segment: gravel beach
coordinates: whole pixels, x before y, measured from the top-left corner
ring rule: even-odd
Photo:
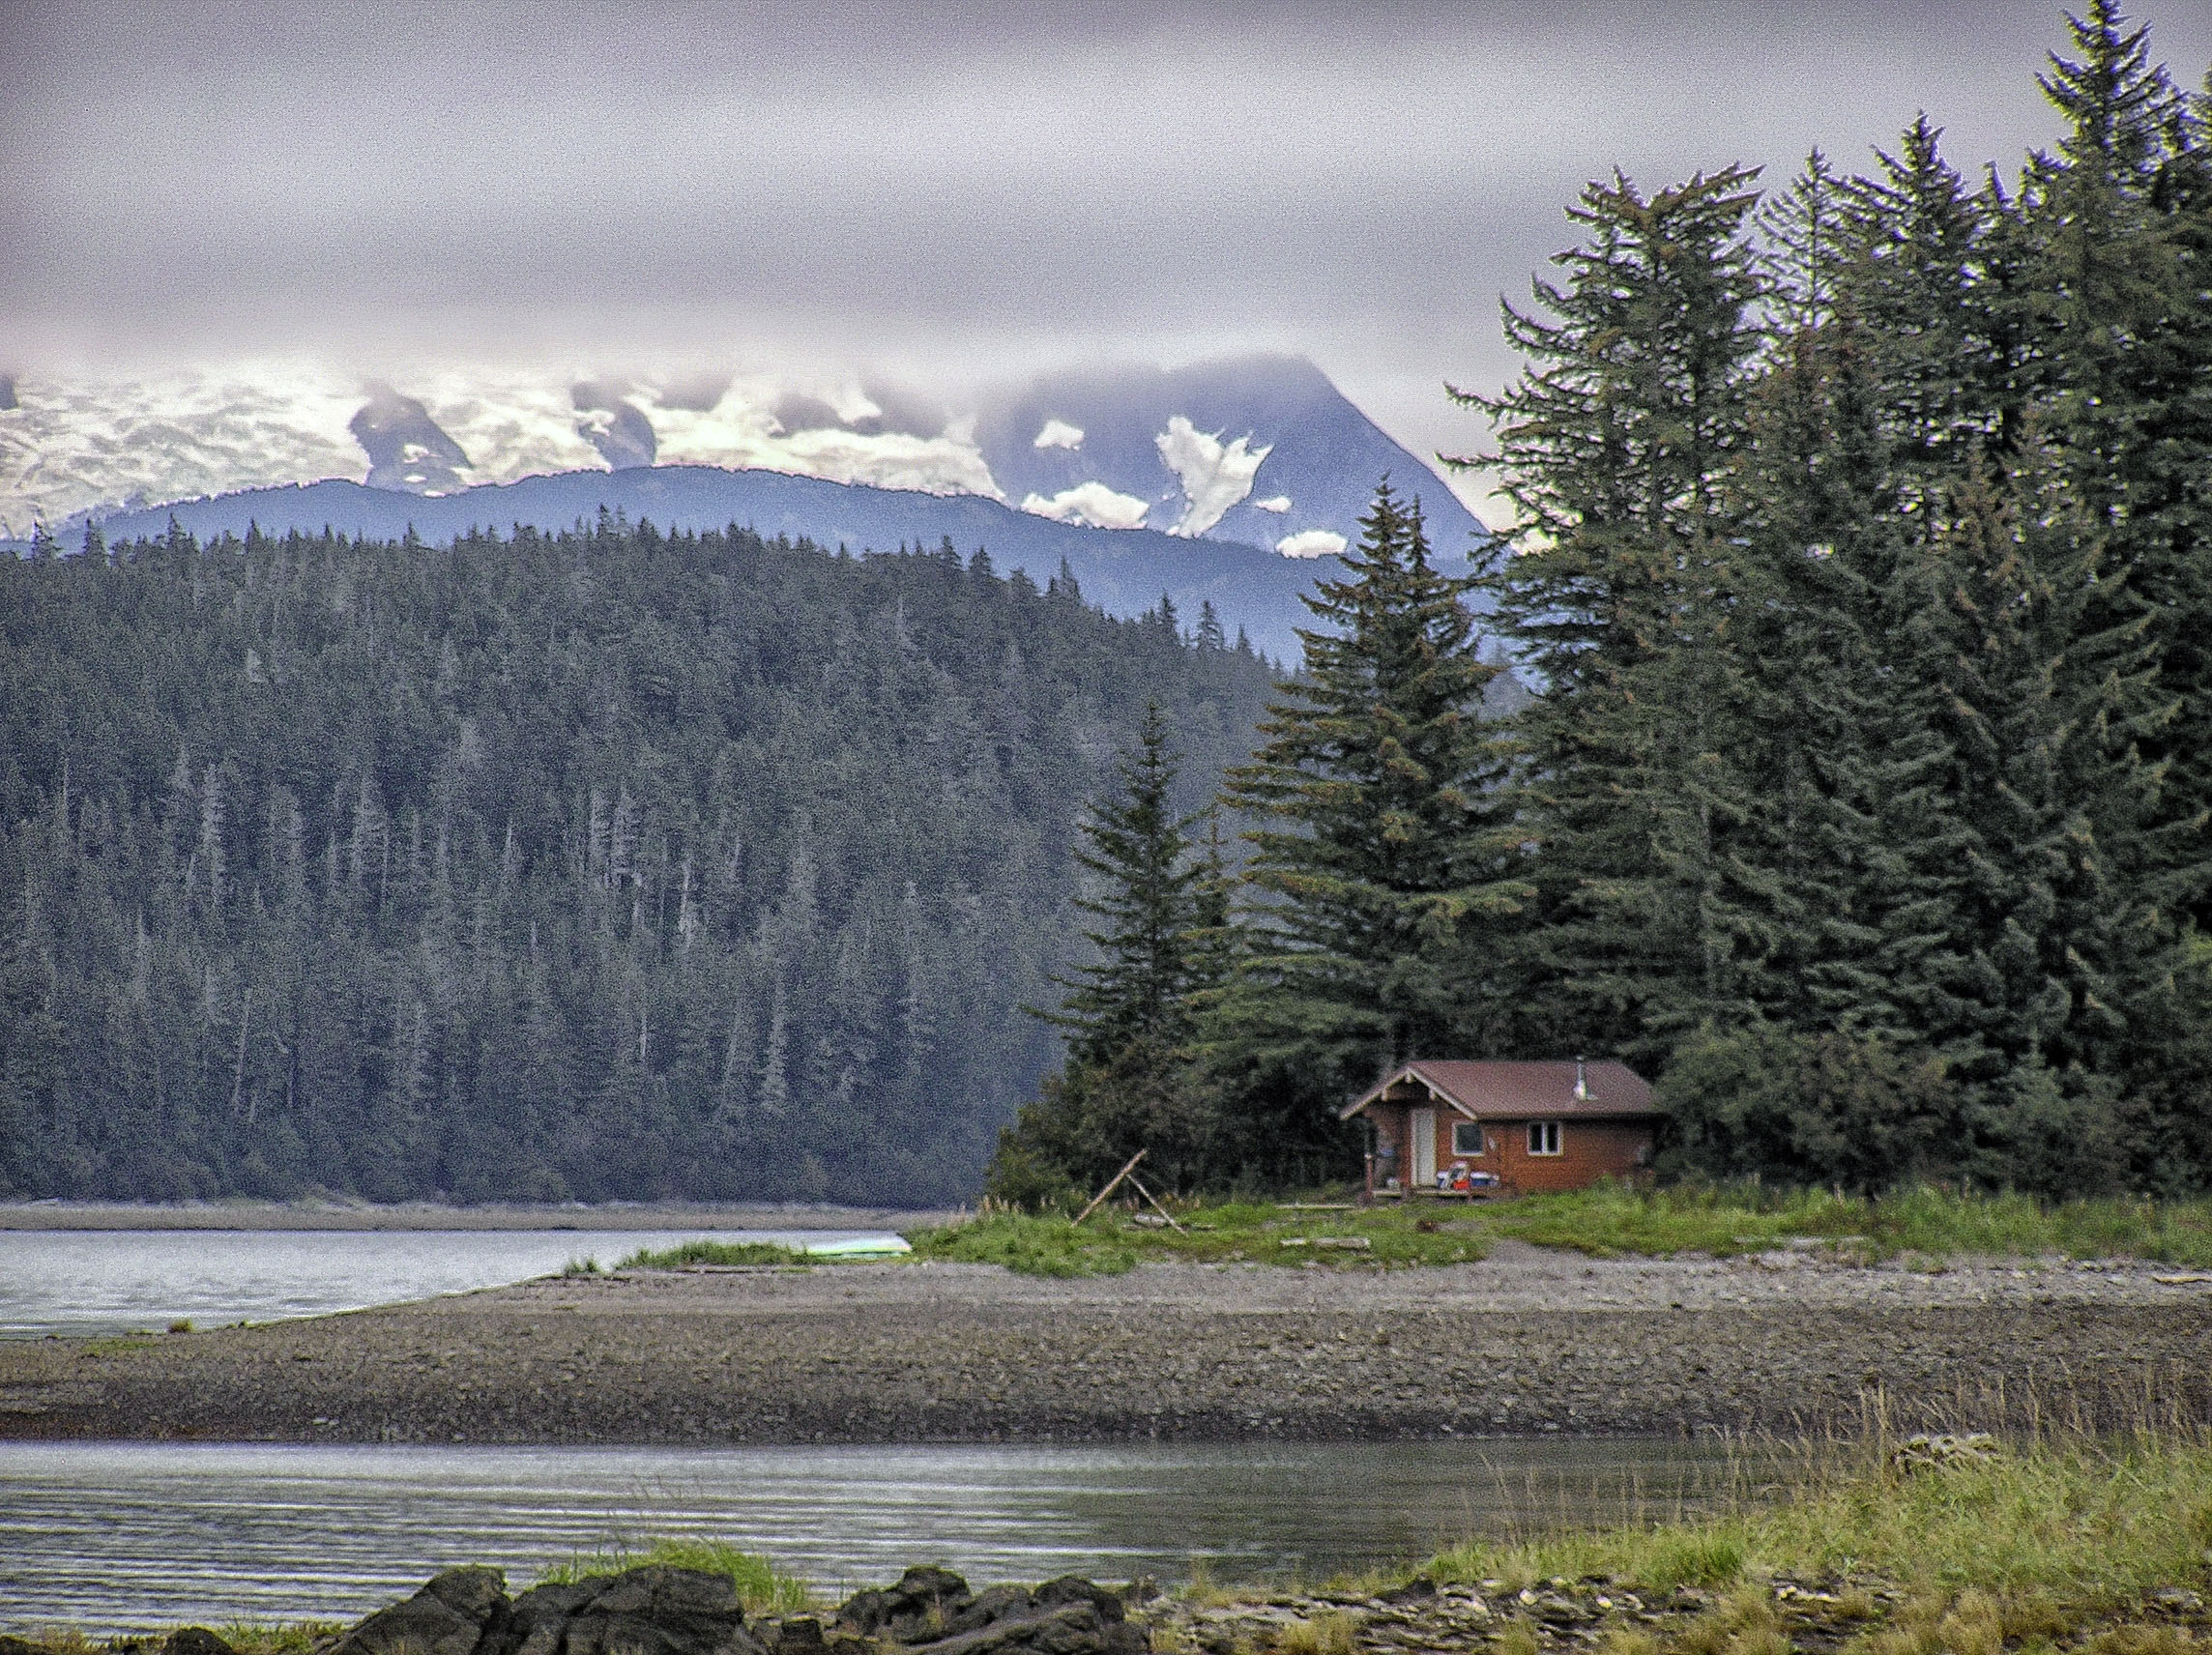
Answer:
[[[235,1440],[716,1443],[1423,1437],[1473,1434],[1674,1434],[1720,1430],[1859,1429],[1877,1407],[1900,1429],[1996,1426],[2051,1411],[2108,1419],[2139,1416],[2146,1406],[2212,1420],[2212,1283],[2163,1266],[1988,1263],[1930,1272],[1850,1266],[1801,1251],[1732,1260],[1593,1261],[1507,1242],[1479,1264],[1394,1271],[1154,1263],[1120,1276],[1058,1282],[948,1263],[649,1272],[541,1280],[494,1291],[313,1320],[130,1340],[0,1343],[0,1437]]]

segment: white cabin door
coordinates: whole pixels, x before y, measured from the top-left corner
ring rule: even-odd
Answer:
[[[1416,1108],[1410,1113],[1410,1130],[1412,1138],[1412,1182],[1413,1187],[1426,1189],[1434,1186],[1437,1169],[1436,1145],[1436,1111],[1432,1108]]]

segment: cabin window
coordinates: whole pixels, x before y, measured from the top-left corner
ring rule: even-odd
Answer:
[[[1455,1156],[1473,1157],[1481,1156],[1485,1151],[1483,1129],[1478,1122],[1458,1121],[1453,1124],[1452,1149]]]
[[[1549,1156],[1560,1154],[1561,1132],[1559,1120],[1541,1120],[1528,1122],[1528,1151],[1530,1155]]]

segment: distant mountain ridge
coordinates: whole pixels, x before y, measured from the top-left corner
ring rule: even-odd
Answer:
[[[1168,595],[1188,625],[1210,600],[1233,638],[1240,625],[1263,653],[1292,663],[1303,653],[1295,629],[1312,619],[1298,599],[1316,578],[1343,571],[1337,558],[1295,560],[1236,541],[1174,537],[1152,530],[1109,531],[1049,520],[980,497],[880,489],[769,472],[668,466],[540,477],[428,497],[339,480],[242,492],[109,517],[101,526],[110,543],[163,535],[170,520],[204,541],[257,526],[265,534],[338,532],[351,537],[397,539],[411,529],[423,540],[440,544],[476,527],[505,532],[518,523],[555,531],[606,510],[669,531],[751,527],[765,536],[810,539],[828,549],[891,551],[903,542],[932,548],[948,537],[965,558],[982,549],[1002,574],[1020,568],[1041,587],[1065,564],[1090,600],[1117,617],[1142,614]]]
[[[1121,366],[1059,371],[950,400],[878,382],[691,372],[577,375],[486,364],[445,364],[384,381],[307,361],[243,362],[120,378],[7,375],[0,393],[0,538],[27,537],[35,521],[63,534],[86,521],[182,500],[337,478],[423,495],[571,471],[689,464],[771,471],[932,493],[972,493],[1062,518],[1306,549],[1329,534],[1351,540],[1375,481],[1385,473],[1426,504],[1439,546],[1459,550],[1480,528],[1423,459],[1392,441],[1305,359],[1258,355],[1176,367]]]

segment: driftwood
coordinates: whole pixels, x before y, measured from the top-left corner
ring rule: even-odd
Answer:
[[[1078,1226],[1089,1217],[1133,1171],[1149,1151],[1141,1147],[1091,1200],[1072,1222]]]
[[[1152,1194],[1145,1184],[1132,1174],[1127,1175],[1127,1180],[1159,1214],[1169,1227],[1179,1233],[1184,1233],[1184,1228]]]
[[[1134,1174],[1134,1170],[1150,1150],[1141,1147],[1100,1190],[1075,1218],[1072,1223],[1079,1225],[1103,1204],[1117,1187],[1126,1181],[1143,1197],[1171,1228],[1181,1234],[1185,1229]]]

